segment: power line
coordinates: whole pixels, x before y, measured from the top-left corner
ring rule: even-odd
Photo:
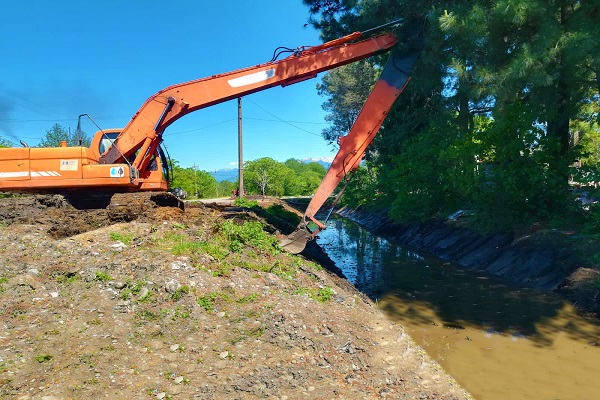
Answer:
[[[315,136],[322,137],[321,133],[320,135],[315,133],[299,127],[289,122],[282,119],[277,116],[250,99],[249,100],[249,101],[264,111],[278,120],[284,123],[297,129]]]
[[[230,122],[236,120],[238,120],[234,118],[210,125],[203,127],[185,131],[173,132],[165,132],[164,136],[170,136],[188,133],[202,130],[210,128]]]
[[[298,121],[285,121],[281,119],[265,119],[261,118],[245,117],[245,119],[250,120],[254,120],[270,122],[294,123],[303,124],[324,125],[329,125],[328,123],[324,122],[318,122]]]

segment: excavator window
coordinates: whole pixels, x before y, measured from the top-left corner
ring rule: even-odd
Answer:
[[[113,132],[109,133],[104,133],[99,145],[99,154],[102,154],[107,151],[110,146],[114,143],[119,134],[119,132]]]
[[[170,161],[165,154],[165,152],[162,147],[163,146],[159,146],[157,150],[161,161],[162,167],[163,180],[170,182],[171,178],[170,173]]]

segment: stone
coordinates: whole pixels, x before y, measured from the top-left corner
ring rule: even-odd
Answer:
[[[140,291],[137,298],[138,301],[142,300],[148,296],[149,294],[149,289],[145,287],[143,287]]]
[[[124,288],[125,288],[126,285],[125,282],[119,281],[115,281],[113,284],[114,288],[120,290]]]
[[[172,294],[174,293],[181,288],[181,286],[178,282],[174,280],[171,280],[166,283],[165,288],[166,292]]]

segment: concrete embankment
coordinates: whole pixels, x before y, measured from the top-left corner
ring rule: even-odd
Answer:
[[[350,209],[344,208],[337,211],[338,214],[363,226],[372,232],[393,242],[415,250],[424,255],[431,255],[469,269],[487,272],[513,282],[530,287],[546,290],[553,290],[559,288],[579,265],[577,258],[561,238],[562,233],[557,231],[544,231],[518,237],[510,233],[486,235],[467,229],[452,221],[435,220],[423,223],[397,224],[390,220],[386,212],[370,212],[360,209]]]

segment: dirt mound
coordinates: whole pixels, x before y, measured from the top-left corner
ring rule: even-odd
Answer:
[[[22,224],[39,225],[47,227],[47,232],[55,238],[69,237],[103,227],[112,225],[121,222],[130,222],[136,220],[146,222],[160,220],[182,219],[183,211],[179,200],[166,193],[126,193],[124,194],[115,194],[108,208],[92,209],[80,209],[73,207],[62,195],[42,195],[23,197],[12,197],[0,199],[0,225]]]
[[[324,399],[336,398],[355,399],[470,399],[404,332],[402,327],[390,321],[350,285],[303,258],[263,247],[271,240],[256,230],[239,231],[235,228],[247,223],[250,229],[259,218],[246,210],[235,216],[201,205],[187,207],[185,212],[177,207],[142,209],[137,202],[119,205],[122,222],[111,219],[109,210],[77,210],[57,200],[52,204],[32,198],[0,200],[0,398],[39,399],[89,399],[102,397],[135,399],[192,398],[215,399],[295,398]]]

